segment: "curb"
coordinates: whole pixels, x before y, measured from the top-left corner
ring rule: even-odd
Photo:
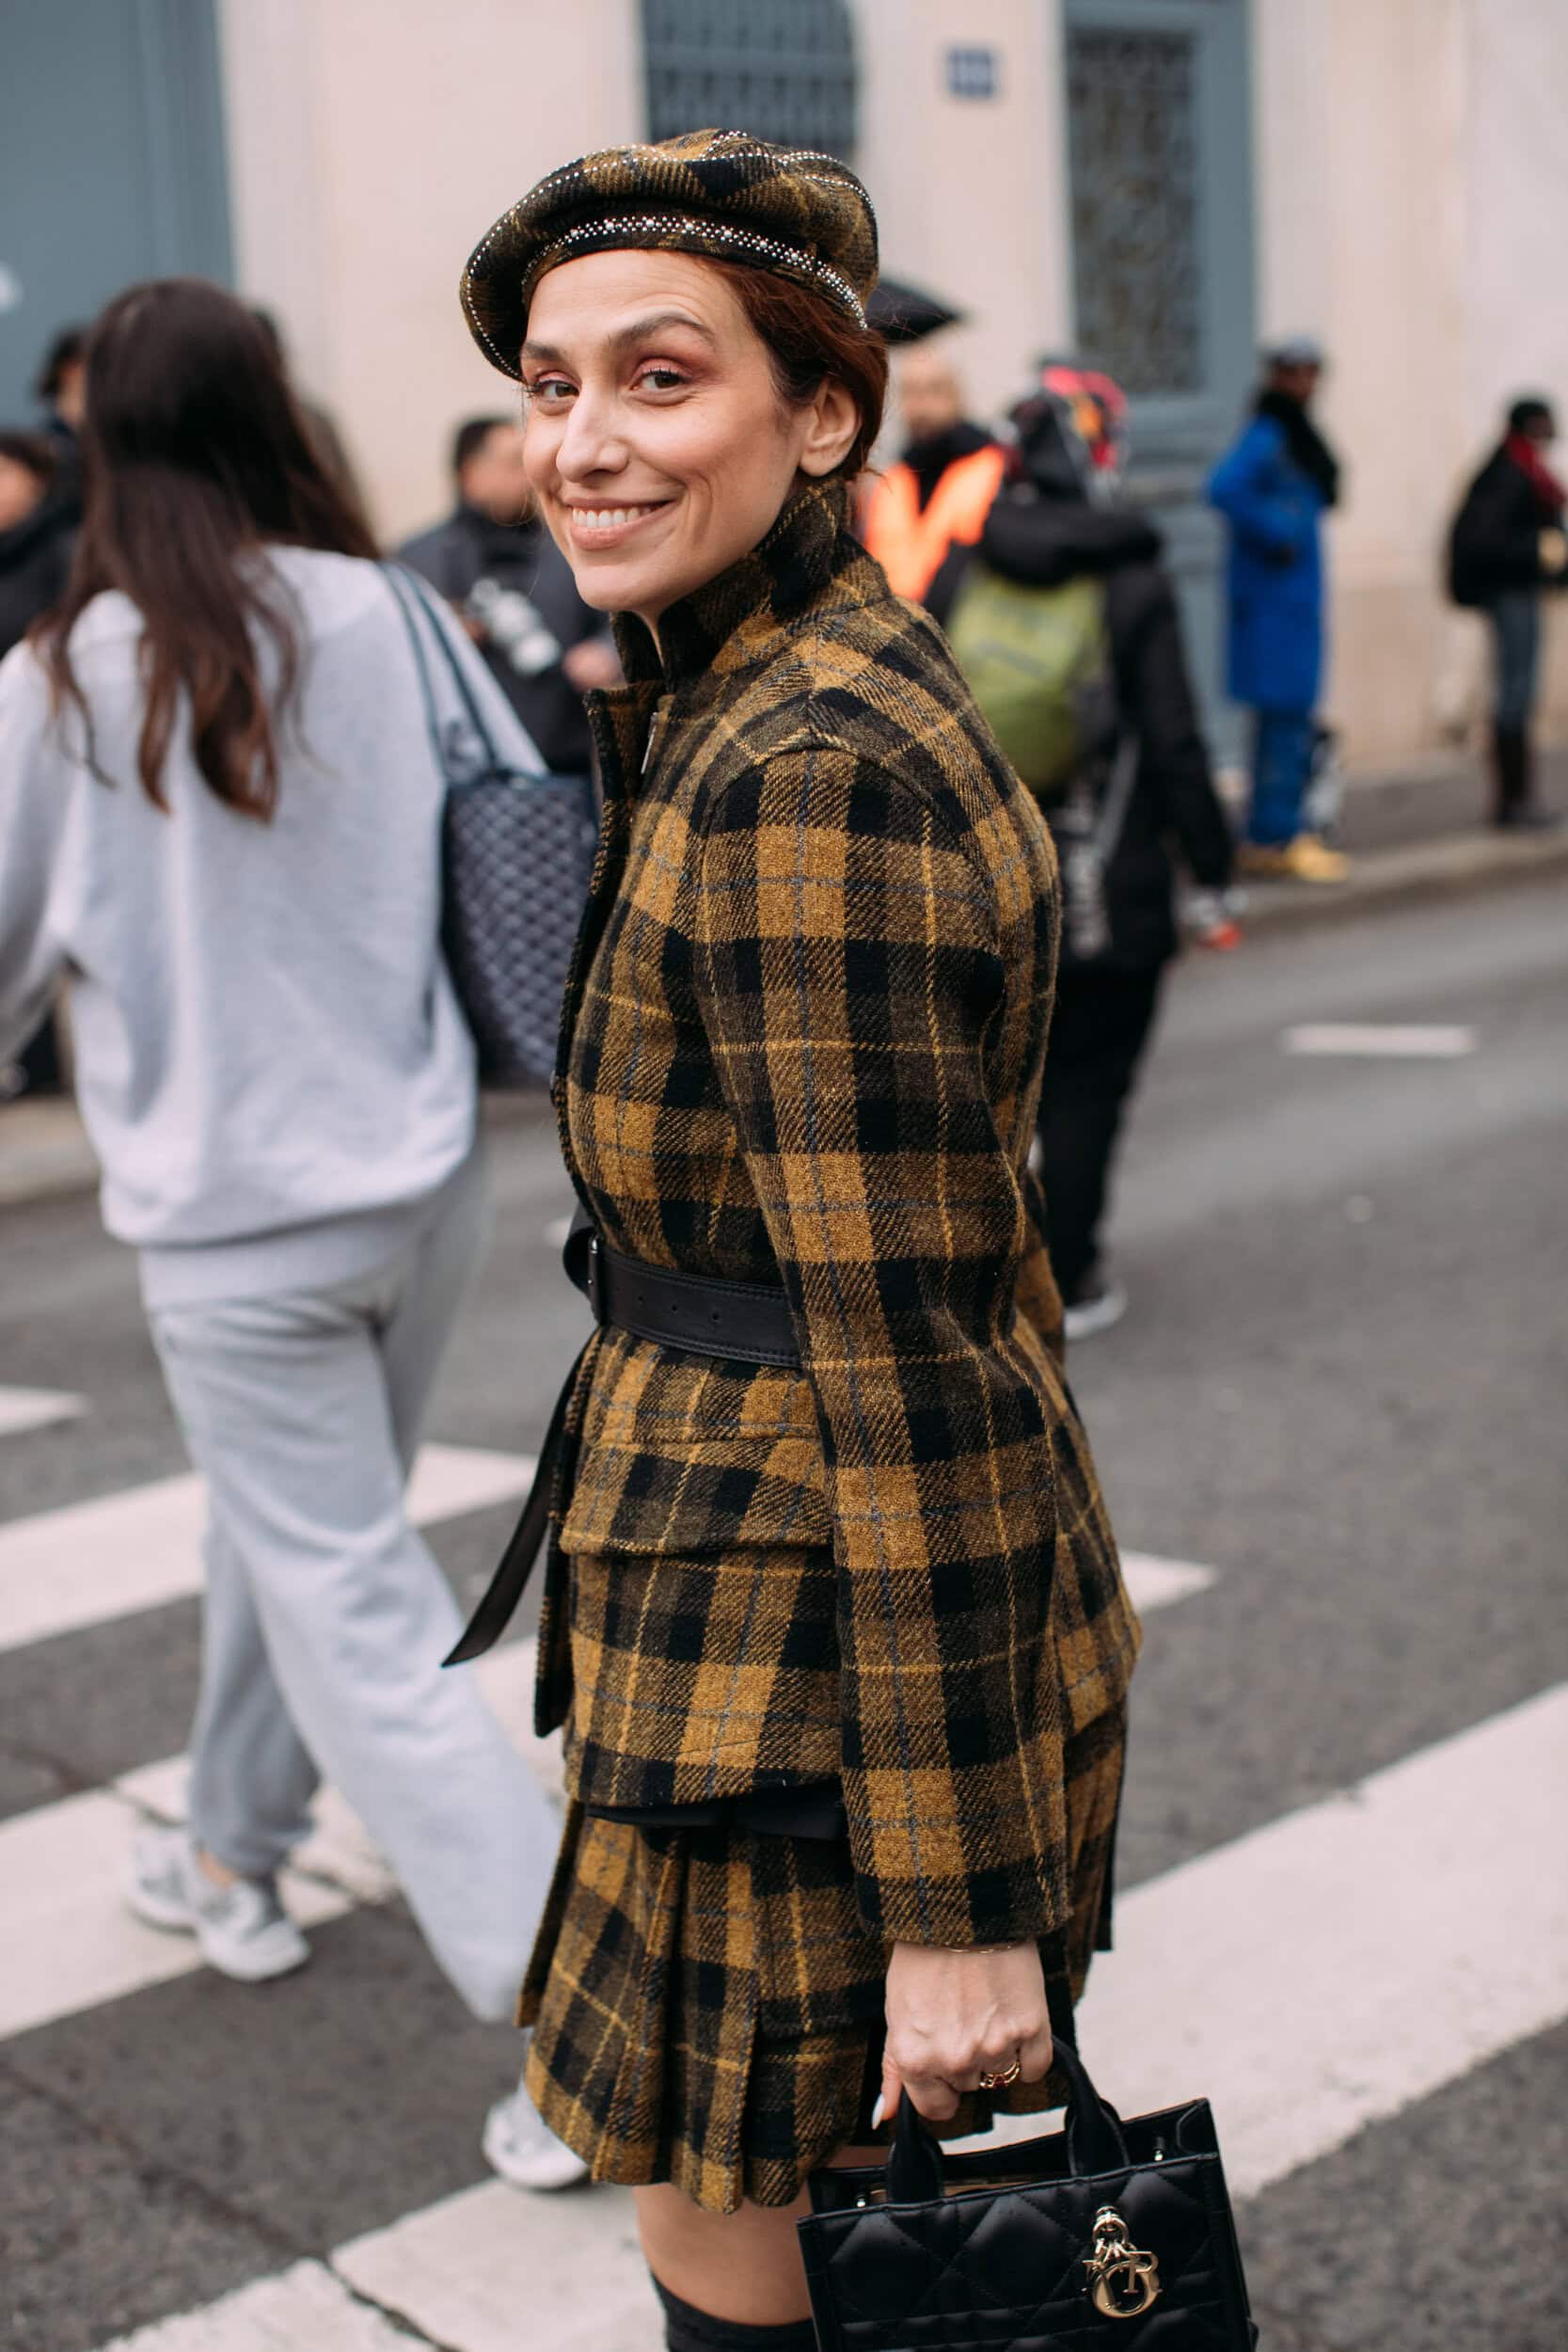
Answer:
[[[1431,839],[1401,848],[1354,853],[1350,878],[1341,885],[1249,882],[1242,925],[1246,934],[1331,926],[1381,907],[1416,905],[1552,879],[1568,871],[1568,826],[1559,835],[1509,835],[1482,830]],[[96,1187],[100,1171],[73,1105],[64,1099],[0,1105],[0,1209],[78,1196]],[[489,1097],[485,1104],[486,1126],[510,1126],[549,1114],[547,1105],[521,1098]]]
[[[1246,881],[1246,907],[1239,919],[1245,933],[1336,923],[1390,904],[1412,905],[1556,877],[1568,870],[1568,828],[1546,835],[1511,834],[1483,830],[1434,838],[1398,848],[1351,853],[1351,873],[1345,883],[1330,885]]]

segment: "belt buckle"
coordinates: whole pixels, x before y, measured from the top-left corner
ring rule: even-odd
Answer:
[[[604,1272],[600,1237],[596,1230],[591,1236],[588,1248],[586,1263],[586,1295],[595,1321],[602,1325],[606,1320],[604,1302]]]

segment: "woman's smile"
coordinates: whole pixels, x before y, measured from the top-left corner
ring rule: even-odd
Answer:
[[[658,516],[666,514],[675,502],[672,497],[655,501],[637,502],[573,500],[561,501],[565,513],[567,532],[572,546],[582,552],[591,553],[617,548]]]

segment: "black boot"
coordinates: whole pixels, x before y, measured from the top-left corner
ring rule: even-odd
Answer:
[[[1539,806],[1533,795],[1533,762],[1529,739],[1526,729],[1499,725],[1494,727],[1493,741],[1494,796],[1492,820],[1495,827],[1507,830],[1542,831],[1556,829],[1562,819]]]

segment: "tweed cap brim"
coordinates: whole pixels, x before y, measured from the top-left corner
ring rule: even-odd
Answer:
[[[740,132],[705,129],[657,144],[627,145],[581,157],[550,173],[498,220],[474,250],[462,278],[461,298],[470,330],[490,363],[515,380],[532,292],[547,270],[589,252],[626,248],[679,250],[755,266],[815,288],[859,323],[879,272],[876,219],[864,187],[845,164],[831,154],[776,147]]]

